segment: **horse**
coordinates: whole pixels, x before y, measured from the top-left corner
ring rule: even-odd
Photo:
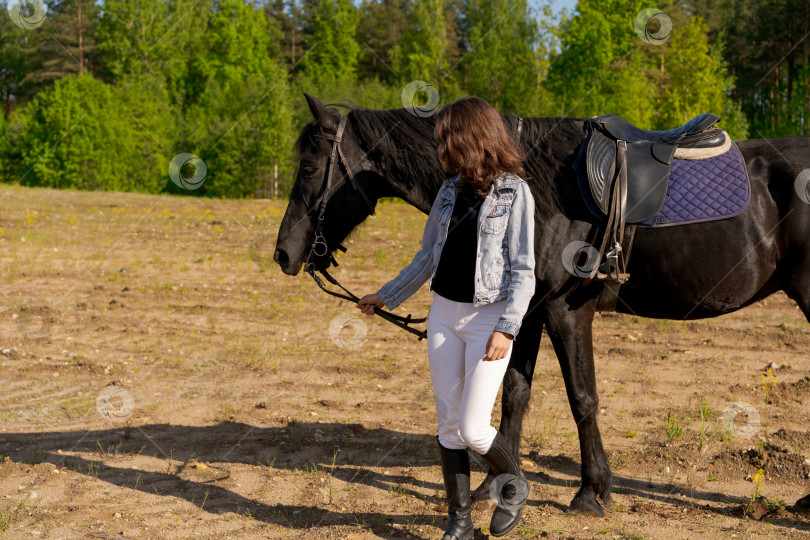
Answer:
[[[623,284],[613,311],[660,319],[693,319],[714,317],[734,312],[780,290],[797,303],[810,323],[810,196],[798,180],[810,165],[810,136],[736,141],[750,178],[750,203],[736,217],[675,227],[637,228],[627,271],[633,277]],[[541,337],[545,328],[559,362],[570,407],[577,426],[581,460],[581,483],[570,504],[570,510],[601,517],[611,503],[612,476],[597,424],[599,405],[595,373],[592,325],[604,283],[594,280],[586,283],[566,270],[560,255],[569,244],[589,238],[601,223],[586,207],[575,177],[574,163],[584,138],[582,118],[523,117],[519,141],[525,156],[524,168],[535,202],[536,291],[523,322],[503,382],[500,428],[519,459],[521,427],[528,404]],[[400,197],[427,215],[446,175],[439,164],[432,116],[406,108],[375,110],[351,106],[345,115],[304,93],[313,116],[302,129],[294,145],[300,161],[288,205],[279,229],[273,258],[285,274],[295,276],[306,262],[325,269],[342,240],[371,214],[379,197]],[[491,469],[472,497],[479,502],[486,498],[493,476]],[[318,224],[322,225],[323,252],[313,257],[310,251]],[[516,134],[519,116],[501,115],[506,127]],[[332,168],[337,172],[334,182],[326,181]],[[342,160],[333,159],[336,145]],[[313,216],[320,207],[320,220]]]

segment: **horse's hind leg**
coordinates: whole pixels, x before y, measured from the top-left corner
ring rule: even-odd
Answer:
[[[792,273],[785,290],[786,294],[797,303],[810,323],[810,255],[804,265],[799,265]]]
[[[810,323],[810,293],[807,293],[802,301],[798,301],[799,305],[807,319]],[[807,278],[810,279],[810,277]]]
[[[520,448],[523,417],[528,409],[531,389],[531,385],[543,329],[543,322],[540,316],[540,309],[530,310],[521,324],[519,339],[514,342],[509,365],[504,377],[502,395],[502,412],[499,430],[508,442],[513,450],[516,462],[520,463]],[[487,476],[478,488],[473,492],[471,497],[474,502],[488,500],[490,496],[489,491],[490,485],[495,476],[490,469]]]
[[[800,265],[797,270],[793,272],[785,291],[790,298],[796,301],[807,319],[810,323],[810,260],[803,265]],[[810,493],[796,502],[792,509],[795,513],[810,514]]]
[[[810,290],[805,290],[799,303],[801,308],[809,323],[810,321]],[[810,282],[810,275],[808,275],[807,281]],[[807,285],[808,289],[810,289],[810,284]]]

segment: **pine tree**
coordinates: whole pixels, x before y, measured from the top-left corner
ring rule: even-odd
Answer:
[[[33,30],[31,46],[26,49],[31,68],[22,81],[42,88],[67,75],[94,72],[96,44],[93,36],[98,23],[100,7],[90,0],[65,0],[49,4],[47,17],[41,26]]]
[[[30,31],[22,28],[13,23],[10,17],[3,15],[0,19],[0,97],[2,101],[3,113],[9,117],[20,102],[29,98],[31,94],[26,92],[26,88],[21,85],[22,81],[29,70],[28,59],[23,52],[31,36]],[[6,11],[6,6],[0,2],[0,11]]]
[[[359,70],[363,77],[376,76],[383,80],[399,79],[393,67],[392,52],[398,44],[408,43],[407,33],[412,28],[412,24],[408,19],[408,14],[412,9],[412,0],[364,0],[360,7],[361,16],[357,29],[356,38],[361,48],[361,57]]]

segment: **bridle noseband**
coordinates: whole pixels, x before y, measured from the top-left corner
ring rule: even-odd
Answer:
[[[347,119],[347,115],[339,114],[339,122],[335,135],[321,135],[332,142],[332,148],[328,159],[324,189],[317,203],[319,212],[315,233],[315,238],[305,261],[305,271],[309,273],[321,289],[331,295],[355,302],[360,299],[344,287],[325,270],[331,265],[338,266],[334,254],[330,252],[322,232],[327,199],[331,186],[336,154],[338,155],[349,179],[355,190],[360,193],[370,210],[372,215],[377,215],[374,206],[359,185],[354,177],[342,151],[341,143]],[[414,319],[410,313],[406,318],[374,306],[374,313],[411,333],[417,335],[420,341],[427,336],[427,330],[419,331],[409,326],[411,324],[419,324],[425,322],[427,318]],[[322,274],[328,281],[344,290],[347,294],[340,294],[325,288],[321,279],[315,274],[316,270]],[[313,255],[322,257],[329,254],[329,261],[324,269],[317,269],[311,259]],[[517,137],[519,142],[523,119],[518,116]],[[340,243],[336,247],[345,253],[348,249]]]
[[[376,215],[375,208],[357,182],[348,165],[340,145],[345,128],[347,116],[340,114],[338,127],[334,136],[327,134],[321,137],[332,141],[331,152],[327,162],[327,169],[324,189],[317,204],[319,212],[315,233],[315,239],[307,259],[307,270],[314,269],[314,265],[308,262],[311,255],[324,256],[328,253],[328,246],[321,232],[323,224],[328,195],[331,187],[333,167],[335,160],[336,153],[340,155],[340,160],[346,170],[346,174],[354,187],[355,191],[359,191],[370,210],[372,215]],[[334,257],[330,254],[331,263],[338,266]],[[323,253],[318,253],[317,248],[323,245]],[[339,244],[340,249],[345,252],[346,248]]]

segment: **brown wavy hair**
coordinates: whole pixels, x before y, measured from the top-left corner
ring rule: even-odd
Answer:
[[[443,169],[448,176],[461,172],[459,188],[465,183],[471,183],[478,197],[484,197],[488,194],[492,184],[502,172],[509,172],[526,180],[526,174],[522,164],[523,156],[517,143],[507,131],[501,115],[484,99],[471,95],[459,99],[443,107],[437,112],[434,133],[434,138],[438,144],[439,159]]]

